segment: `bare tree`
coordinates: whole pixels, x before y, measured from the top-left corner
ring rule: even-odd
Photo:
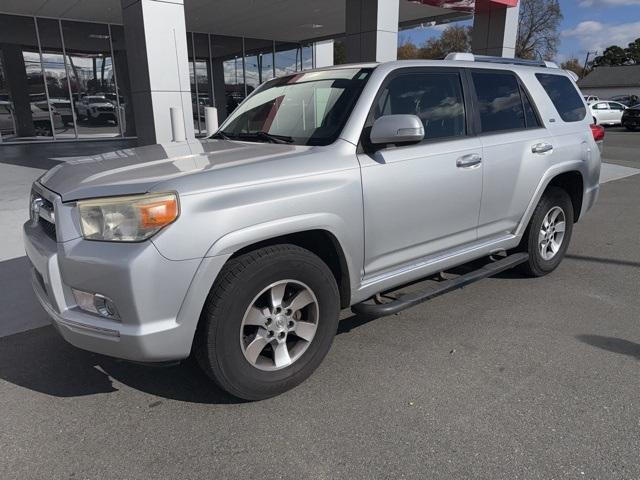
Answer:
[[[563,17],[558,0],[521,0],[519,18],[519,25],[516,46],[516,57],[532,59],[540,59],[551,60],[556,54],[559,41],[558,27]]]
[[[583,66],[577,58],[573,57],[561,63],[561,68],[565,70],[570,70],[577,74],[581,79],[585,75],[585,71]]]

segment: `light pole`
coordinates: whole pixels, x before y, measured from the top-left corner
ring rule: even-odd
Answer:
[[[593,54],[594,56],[598,54],[598,51],[587,51],[587,52],[583,68],[581,78],[584,78],[586,71],[590,55]]]

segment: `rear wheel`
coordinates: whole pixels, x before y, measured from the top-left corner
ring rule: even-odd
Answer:
[[[573,206],[570,198],[566,191],[560,188],[551,186],[546,190],[535,210],[521,243],[521,250],[529,252],[529,260],[520,266],[523,272],[531,276],[543,276],[553,271],[562,261],[571,238],[573,223]]]
[[[331,271],[321,259],[309,251],[293,245],[277,245],[249,252],[231,260],[226,264],[212,288],[204,307],[194,345],[194,352],[201,367],[220,387],[235,396],[246,400],[258,400],[277,395],[296,386],[307,378],[321,362],[329,349],[337,328],[340,307],[338,289]]]

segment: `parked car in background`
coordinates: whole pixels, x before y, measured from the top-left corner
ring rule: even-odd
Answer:
[[[64,124],[65,125],[72,125],[73,123],[74,114],[69,100],[62,98],[51,98],[49,101],[49,105],[52,105],[55,111],[59,113]],[[47,109],[47,101],[41,101],[39,102],[34,102],[36,106],[43,110]]]
[[[53,123],[53,129],[60,130],[64,128],[64,123],[60,114],[55,107],[51,107],[51,116],[45,103],[44,108],[38,107],[35,103],[31,103],[31,113],[34,126],[35,136],[53,136],[51,120]]]
[[[624,110],[621,120],[621,124],[627,129],[631,131],[635,131],[640,129],[640,104],[628,108]]]
[[[142,362],[170,362],[194,356],[211,379],[234,396],[254,401],[280,394],[305,380],[325,357],[336,334],[341,308],[351,307],[359,315],[387,316],[472,282],[517,266],[527,275],[541,278],[559,266],[569,245],[574,222],[583,217],[596,201],[599,188],[601,127],[591,128],[591,117],[573,79],[565,71],[544,62],[479,57],[466,53],[451,55],[444,61],[407,61],[345,65],[287,75],[262,84],[227,119],[210,139],[126,149],[112,162],[88,158],[58,165],[34,182],[30,203],[31,219],[24,224],[25,247],[32,266],[35,294],[64,338],[78,347],[112,356]],[[480,262],[470,271],[444,281],[421,285],[409,293],[398,288],[474,260]],[[395,296],[382,304],[380,294],[392,291]]]
[[[622,95],[611,97],[610,101],[611,100],[616,101],[623,104],[628,107],[631,106],[637,105],[640,101],[640,97],[638,95],[632,94],[628,94],[630,95]]]
[[[58,111],[54,108],[51,109],[51,116],[48,110],[45,102],[42,109],[36,104],[40,102],[35,102],[30,104],[31,116],[34,128],[33,132],[35,136],[53,136],[51,122],[52,120],[55,129],[60,129],[64,128],[62,117]],[[12,103],[7,101],[0,101],[0,132],[6,135],[11,134],[15,134],[15,115]]]
[[[586,95],[582,97],[584,98],[586,103],[589,104],[593,102],[595,102],[599,100],[599,97],[592,95]]]
[[[621,125],[622,114],[627,107],[621,103],[612,101],[600,101],[589,104],[589,108],[594,119],[594,123],[602,125]]]
[[[85,119],[92,123],[112,121],[117,123],[116,107],[114,106],[113,102],[103,96],[85,96],[76,103],[76,108],[77,114],[80,119]]]
[[[4,101],[0,101],[0,134],[11,134],[15,133],[15,125],[14,118],[10,102]]]

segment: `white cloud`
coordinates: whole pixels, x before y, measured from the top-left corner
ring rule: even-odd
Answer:
[[[640,5],[640,0],[581,0],[578,4],[582,7],[590,7],[597,4],[599,6],[627,6]]]
[[[640,21],[615,25],[602,23],[597,21],[585,21],[578,24],[572,29],[565,30],[561,32],[562,37],[577,39],[580,44],[585,51],[595,51],[601,52],[607,47],[613,45],[617,45],[625,48],[627,44],[640,37]]]

